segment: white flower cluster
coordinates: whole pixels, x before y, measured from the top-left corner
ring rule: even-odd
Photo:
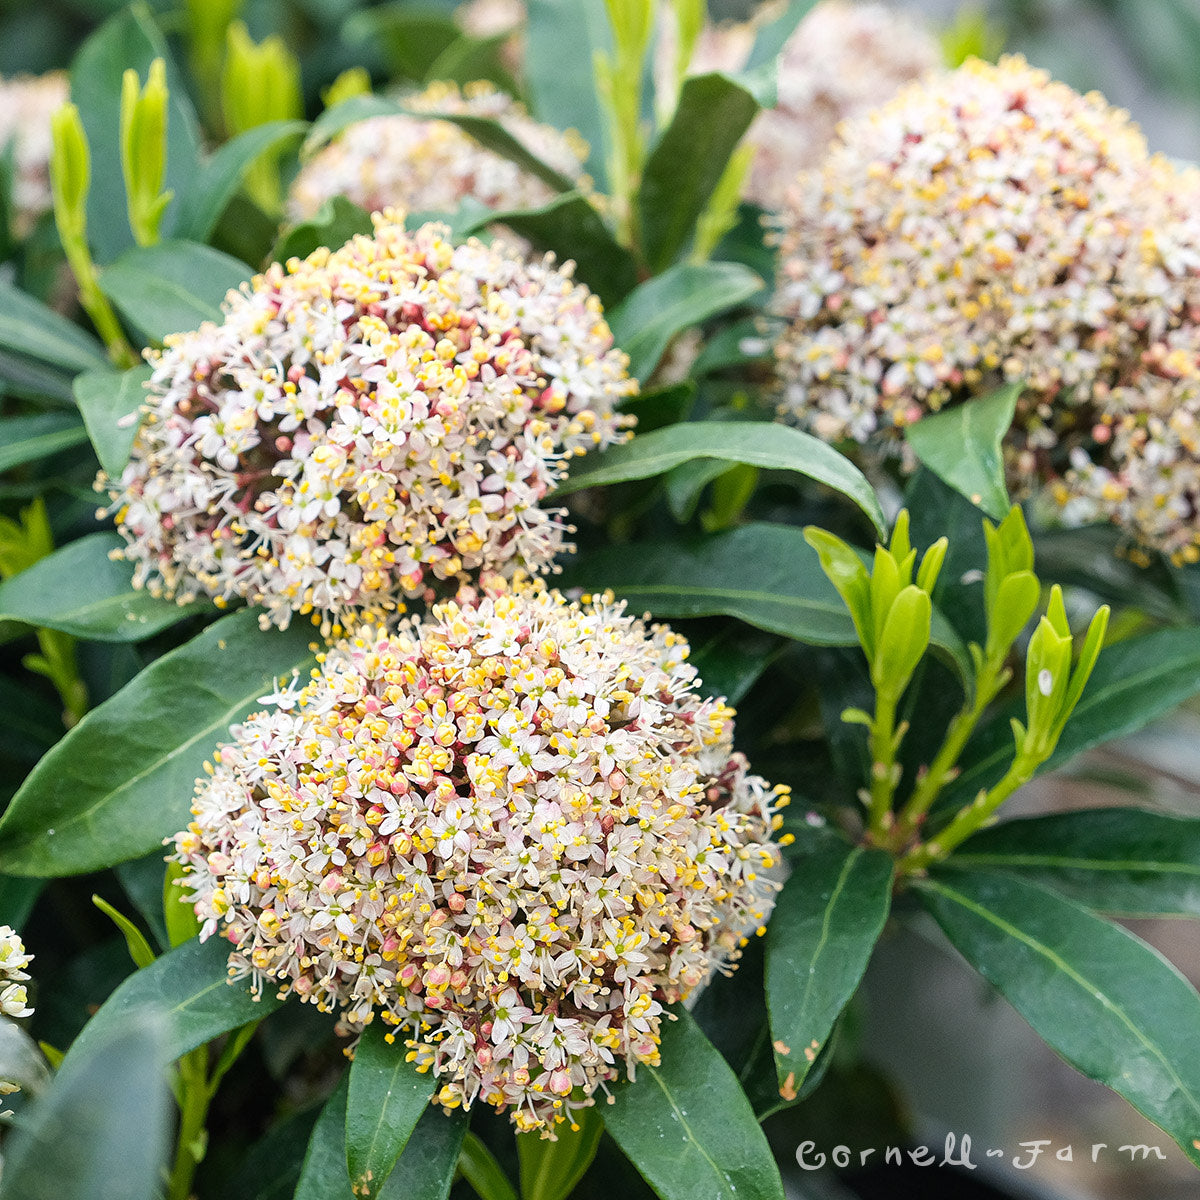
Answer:
[[[788,412],[829,440],[890,434],[930,412],[1014,379],[1027,384],[1007,451],[1010,479],[1020,492],[1045,479],[1070,520],[1109,516],[1140,541],[1184,561],[1197,558],[1200,531],[1195,518],[1200,482],[1197,458],[1200,364],[1200,226],[1197,177],[1149,154],[1138,128],[1095,93],[1083,97],[1012,56],[993,66],[977,61],[910,87],[870,116],[845,124],[821,171],[802,176],[785,213],[775,310],[788,324],[776,348]]]
[[[343,196],[370,212],[393,206],[413,212],[452,213],[469,197],[492,209],[527,209],[548,204],[556,195],[545,182],[483,145],[453,122],[401,114],[371,118],[351,125],[303,166],[290,190],[289,211],[294,220],[309,219],[330,197]],[[462,92],[454,84],[436,83],[420,94],[404,97],[403,104],[415,111],[494,119],[538,159],[568,178],[582,183],[586,147],[578,138],[533,120],[519,103],[486,83],[471,84]]]
[[[197,788],[193,822],[174,839],[204,938],[219,931],[232,942],[231,976],[275,981],[356,1029],[378,1017],[399,1033],[416,1065],[442,1082],[434,1098],[449,1107],[482,1101],[511,1113],[518,1128],[551,1130],[607,1083],[641,1062],[656,1063],[663,1010],[735,960],[744,938],[766,920],[777,886],[767,875],[779,856],[771,838],[787,791],[750,774],[731,744],[733,711],[721,701],[699,698],[685,640],[661,625],[648,628],[606,597],[571,604],[535,580],[441,603],[424,622],[410,618],[391,631],[367,626],[331,649],[309,685],[271,697],[271,708],[238,725]]]
[[[452,245],[438,224],[407,232],[396,213],[377,214],[375,235],[272,268],[227,298],[225,320],[168,339],[167,349],[154,356],[148,413],[120,482],[109,486],[136,583],[184,601],[203,591],[222,604],[237,596],[265,606],[273,623],[285,627],[294,612],[394,611],[403,597],[432,596],[431,587],[487,571],[549,570],[565,542],[560,510],[541,507],[572,456],[622,440],[629,419],[614,414],[614,403],[636,390],[594,296],[549,260],[524,262],[505,243]]]
[[[14,169],[13,187],[14,231],[18,237],[28,236],[38,218],[52,207],[49,167],[52,149],[51,116],[70,98],[66,72],[57,71],[38,76],[18,76],[0,81],[0,149],[12,145]]]
[[[23,1018],[32,1015],[33,1010],[28,1005],[25,983],[29,977],[24,968],[28,966],[33,956],[27,953],[19,935],[9,925],[0,925],[0,1013],[10,1018]]]

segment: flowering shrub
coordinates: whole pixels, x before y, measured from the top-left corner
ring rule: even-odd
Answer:
[[[290,190],[289,209],[294,219],[309,219],[332,197],[343,196],[370,212],[395,207],[414,212],[454,212],[467,197],[492,209],[533,209],[554,199],[550,186],[504,157],[478,144],[470,135],[448,121],[400,114],[378,117],[355,123],[303,165]],[[413,112],[448,113],[494,120],[542,161],[571,180],[582,181],[585,149],[571,136],[530,118],[518,102],[487,84],[477,84],[463,91],[451,84],[437,83],[420,93],[404,97],[405,107]]]
[[[510,1106],[519,1129],[560,1121],[626,1065],[657,1061],[662,1007],[687,995],[736,951],[739,936],[765,922],[775,886],[765,874],[779,861],[770,840],[784,789],[770,790],[732,749],[732,709],[697,696],[685,641],[660,625],[648,630],[607,597],[582,606],[528,583],[435,607],[431,618],[388,631],[368,630],[328,651],[319,678],[233,730],[235,741],[218,749],[211,777],[199,784],[193,822],[175,841],[206,937],[220,927],[236,947],[230,965],[262,986],[265,976],[357,1027],[377,1017],[400,1029],[419,1066],[439,1078],[438,1103]]]
[[[452,245],[437,225],[406,232],[397,216],[380,215],[374,236],[269,269],[244,292],[229,294],[224,322],[173,339],[154,363],[149,416],[112,498],[138,582],[185,602],[206,591],[221,604],[238,595],[265,606],[275,624],[286,626],[294,612],[394,609],[401,598],[482,571],[548,570],[564,544],[561,513],[540,506],[571,456],[618,441],[628,420],[614,414],[614,403],[634,390],[593,296],[547,262],[526,262],[504,246]]]

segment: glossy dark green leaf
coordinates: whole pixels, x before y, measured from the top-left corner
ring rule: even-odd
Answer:
[[[1174,1138],[1194,1164],[1200,1159],[1200,995],[1175,967],[1134,935],[1052,891],[1003,873],[942,872],[940,877],[915,884],[917,894],[965,959],[996,987],[1055,1051],[1088,1077],[1108,1085]]]
[[[496,1158],[477,1135],[468,1131],[463,1140],[458,1166],[463,1178],[481,1200],[519,1200],[517,1193]]]
[[[617,344],[630,356],[630,373],[643,382],[651,376],[674,337],[714,316],[737,306],[753,296],[762,286],[761,277],[738,263],[685,264],[673,267],[637,287],[608,317]]]
[[[787,643],[775,637],[730,624],[718,634],[699,643],[693,642],[689,662],[699,673],[699,689],[704,694],[724,697],[730,704],[737,705],[750,690]]]
[[[880,534],[886,536],[887,525],[873,488],[855,465],[825,443],[802,431],[770,422],[733,421],[723,422],[708,421],[679,424],[637,437],[633,441],[585,459],[557,489],[562,495],[588,487],[656,476],[690,460],[707,458],[773,469],[794,471],[834,489],[851,499],[870,518]]]
[[[1200,819],[1172,815],[1135,808],[1107,808],[1066,812],[1007,821],[979,832],[962,845],[944,864],[946,868],[1002,870],[1054,888],[1093,909],[1126,915],[1200,915]]]
[[[491,215],[477,224],[481,228],[492,222],[501,223],[527,239],[539,250],[554,252],[559,261],[573,260],[576,264],[575,276],[598,295],[606,306],[615,305],[637,285],[637,267],[630,253],[618,243],[600,215],[584,196],[571,191],[539,209],[508,211]]]
[[[691,369],[691,375],[697,377],[713,372],[752,363],[770,362],[771,353],[770,343],[762,334],[760,327],[761,317],[749,317],[720,330],[705,342]]]
[[[487,38],[480,38],[464,35],[448,46],[429,66],[426,78],[432,81],[448,81],[466,85],[480,80],[489,82],[499,89],[515,96],[519,94],[519,86],[504,61],[506,48],[510,43],[510,33],[504,32]]]
[[[15,620],[93,640],[116,642],[138,642],[196,613],[212,610],[203,600],[183,607],[131,586],[132,565],[109,559],[109,552],[125,543],[115,532],[96,532],[64,546],[0,585],[0,620]]]
[[[673,118],[657,139],[646,160],[637,199],[640,235],[648,267],[657,274],[670,265],[691,242],[697,223],[725,169],[728,160],[759,109],[759,104],[744,85],[725,75],[714,73],[685,78]]]
[[[593,72],[596,52],[609,52],[613,43],[605,5],[574,0],[528,0],[526,30],[526,87],[533,115],[561,129],[575,129],[589,145],[588,171],[602,189],[606,183],[609,150],[607,125]]]
[[[102,468],[113,479],[119,479],[128,461],[140,422],[139,411],[146,397],[145,386],[151,375],[151,369],[147,364],[122,372],[108,370],[84,372],[76,377],[73,386],[74,398],[82,415],[87,432]]]
[[[229,291],[236,288],[254,274],[246,264],[213,248],[193,242],[172,239],[153,246],[129,249],[100,274],[100,287],[126,319],[152,341],[161,343],[168,334],[197,329],[204,322],[222,320],[221,305]]]
[[[307,121],[272,121],[245,131],[220,147],[201,167],[194,182],[182,199],[173,231],[174,237],[199,242],[206,242],[253,164],[268,155],[277,154],[284,149],[299,142],[309,128]]]
[[[1040,769],[1039,773],[1060,766],[1082,751],[1134,732],[1200,691],[1200,628],[1163,630],[1116,643],[1102,651],[1080,701],[1067,722],[1053,755]],[[999,780],[1013,757],[1013,743],[1009,719],[1023,716],[1023,705],[1002,709],[969,745],[960,776],[947,787],[939,799],[939,809],[964,803]]]
[[[389,1044],[386,1039],[389,1029],[378,1019],[366,1028],[357,1045],[350,1070],[346,1120],[346,1164],[356,1194],[377,1195],[405,1147],[434,1091],[434,1079],[430,1073],[419,1073],[413,1064],[407,1061],[402,1035]]]
[[[259,630],[256,612],[246,611],[223,618],[181,647],[159,658],[113,697],[91,711],[38,763],[0,820],[0,871],[21,875],[56,876],[97,870],[150,852],[187,823],[194,782],[218,742],[228,736],[228,726],[260,707],[259,698],[273,690],[278,679],[295,669],[308,670],[313,660],[308,646],[312,631],[298,622],[284,632]]]
[[[1002,442],[1011,424],[1023,383],[1007,384],[991,393],[926,416],[905,429],[905,439],[923,464],[992,518],[1001,519],[1009,512],[1010,503],[1005,482]]]
[[[452,10],[448,9],[439,12],[435,4],[416,5],[399,2],[369,8],[353,14],[343,27],[342,36],[352,45],[368,42],[382,50],[393,74],[417,82],[437,77],[429,76],[430,67],[463,36],[452,18]]]
[[[61,1071],[73,1070],[76,1062],[117,1032],[133,1029],[158,1018],[164,1021],[166,1059],[173,1060],[223,1034],[268,1015],[282,1003],[270,986],[255,1000],[247,979],[230,981],[227,966],[231,945],[217,934],[204,943],[194,939],[165,953],[149,966],[130,975],[102,1005],[72,1045]]]
[[[430,1104],[422,1114],[404,1152],[377,1194],[384,1200],[445,1200],[453,1181],[460,1148],[467,1128],[466,1114],[459,1110],[450,1112]],[[324,1106],[311,1135],[294,1200],[350,1200],[354,1197],[347,1169],[347,1110],[348,1072]]]
[[[614,1102],[602,1110],[607,1131],[663,1200],[782,1200],[784,1193],[772,1152],[733,1071],[701,1031],[687,1011],[678,1007],[670,1010],[678,1019],[662,1022],[661,1067],[638,1064],[636,1082],[619,1084],[613,1088]]]
[[[54,412],[34,415],[0,418],[0,473],[25,464],[40,460],[87,442],[87,431],[75,414]]]
[[[65,317],[49,308],[8,282],[0,281],[0,349],[15,359],[35,360],[39,364],[45,364],[52,373],[70,377],[78,372],[107,367],[107,359],[102,346],[90,335]],[[64,385],[67,391],[66,399],[70,399],[69,384]]]
[[[161,1171],[167,1166],[169,1099],[166,1078],[168,1035],[163,1017],[148,1013],[140,1023],[105,1029],[105,1036],[89,1038],[86,1049],[72,1052],[50,1089],[33,1105],[5,1147],[3,1195],[10,1200],[155,1200],[161,1193]]]
[[[422,120],[443,120],[457,126],[483,146],[513,163],[557,192],[571,192],[576,186],[574,181],[564,176],[539,158],[495,119],[445,111],[409,110],[403,102],[372,95],[361,95],[350,98],[327,110],[314,122],[302,152],[309,155],[349,125],[370,117],[407,113]]]
[[[28,918],[45,884],[43,880],[5,876],[0,876],[0,912],[3,922],[19,932]]]
[[[198,176],[200,156],[200,131],[184,79],[175,66],[162,34],[144,6],[134,6],[112,17],[85,42],[71,65],[71,98],[78,106],[91,151],[91,188],[88,200],[88,234],[97,262],[107,264],[134,244],[128,220],[119,146],[121,81],[125,69],[133,67],[144,82],[153,58],[165,59],[169,92],[165,188],[176,195],[165,214],[163,232],[170,237],[180,203]]]
[[[766,953],[766,991],[780,1090],[786,1100],[795,1096],[863,976],[890,909],[894,862],[890,855],[830,838],[821,840],[814,852],[804,857],[784,886],[768,925]]]
[[[565,1200],[588,1169],[595,1156],[605,1124],[596,1106],[576,1111],[573,1124],[565,1123],[556,1126],[556,1140],[544,1139],[536,1133],[518,1134],[516,1139],[520,1166],[521,1200]]]
[[[274,261],[285,263],[293,257],[305,258],[319,247],[338,248],[358,234],[370,234],[374,230],[370,214],[343,197],[338,196],[324,202],[312,219],[286,230],[271,251],[270,258]]]

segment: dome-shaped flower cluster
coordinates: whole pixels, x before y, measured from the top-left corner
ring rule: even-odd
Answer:
[[[802,21],[784,46],[779,63],[776,106],[761,113],[748,136],[756,150],[746,186],[747,197],[771,212],[781,209],[798,172],[818,166],[841,121],[863,115],[893,97],[903,85],[942,65],[941,49],[932,32],[908,13],[899,12],[880,3],[854,3],[843,0],[823,0]]]
[[[0,81],[0,148],[12,144],[14,169],[13,188],[13,215],[14,231],[18,237],[28,236],[38,218],[52,207],[49,167],[52,148],[51,116],[68,100],[69,88],[66,72],[57,71],[38,76],[18,76]]]
[[[781,268],[774,308],[788,323],[777,347],[786,410],[828,439],[868,440],[1010,379],[1027,384],[1008,449],[1009,476],[1019,491],[1047,478],[1069,518],[1109,515],[1139,539],[1178,557],[1193,557],[1200,537],[1194,515],[1200,480],[1196,459],[1200,235],[1192,176],[1149,154],[1138,128],[1095,93],[1083,97],[1016,57],[994,66],[972,60],[954,73],[929,77],[867,117],[845,124],[821,171],[802,175],[783,219]]]
[[[28,1005],[25,983],[29,977],[24,968],[28,966],[33,956],[26,952],[22,939],[9,925],[0,925],[0,1013],[7,1017],[22,1018],[30,1016],[33,1010]]]
[[[493,209],[526,209],[548,204],[556,195],[544,181],[481,144],[453,122],[398,113],[354,123],[304,165],[290,190],[289,211],[295,219],[308,219],[331,197],[344,196],[368,212],[395,206],[413,212],[452,213],[468,198]],[[580,139],[534,120],[516,100],[485,83],[471,84],[462,92],[454,84],[436,83],[421,93],[403,98],[403,104],[413,112],[446,113],[494,120],[537,158],[568,178],[582,182],[587,149]]]
[[[393,610],[401,599],[483,571],[547,570],[565,542],[560,510],[541,507],[572,456],[622,440],[627,419],[614,414],[614,403],[635,391],[594,296],[548,259],[528,263],[503,243],[451,245],[441,225],[406,231],[394,212],[376,216],[376,234],[272,268],[227,299],[225,320],[170,339],[153,361],[149,409],[130,462],[111,493],[136,580],[183,601],[206,592],[220,603],[237,596],[265,606],[276,625],[287,625],[292,613]]]
[[[233,944],[231,975],[275,982],[357,1028],[376,1018],[395,1028],[421,1070],[433,1070],[443,1106],[484,1102],[511,1113],[521,1129],[552,1125],[587,1103],[595,1089],[640,1062],[656,1062],[663,1009],[703,983],[768,916],[777,886],[767,875],[779,857],[771,838],[787,789],[767,786],[731,748],[732,712],[722,701],[699,698],[685,640],[661,626],[647,627],[606,596],[572,604],[534,580],[436,605],[426,620],[406,619],[394,631],[366,626],[328,652],[310,684],[272,697],[271,707],[237,727],[197,789],[193,822],[175,841],[205,938],[219,929]]]

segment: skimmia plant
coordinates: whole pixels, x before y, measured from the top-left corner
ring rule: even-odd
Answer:
[[[860,1000],[877,947],[905,925],[954,948],[1065,1060],[1126,1098],[1200,1166],[1200,993],[1115,916],[1200,914],[1200,819],[1133,804],[1005,819],[1003,804],[1032,780],[1200,695],[1200,234],[1194,169],[1153,156],[1128,117],[1013,58],[939,66],[938,33],[870,6],[793,1],[740,26],[716,25],[700,0],[530,0],[498,14],[395,4],[281,5],[278,31],[236,3],[190,4],[175,22],[101,3],[61,75],[16,81],[0,174],[0,761],[0,1092],[5,1102],[0,1197],[415,1197],[544,1200],[613,1195],[781,1200],[804,1131],[861,1109]],[[997,41],[976,15],[942,32],[955,63]]]

